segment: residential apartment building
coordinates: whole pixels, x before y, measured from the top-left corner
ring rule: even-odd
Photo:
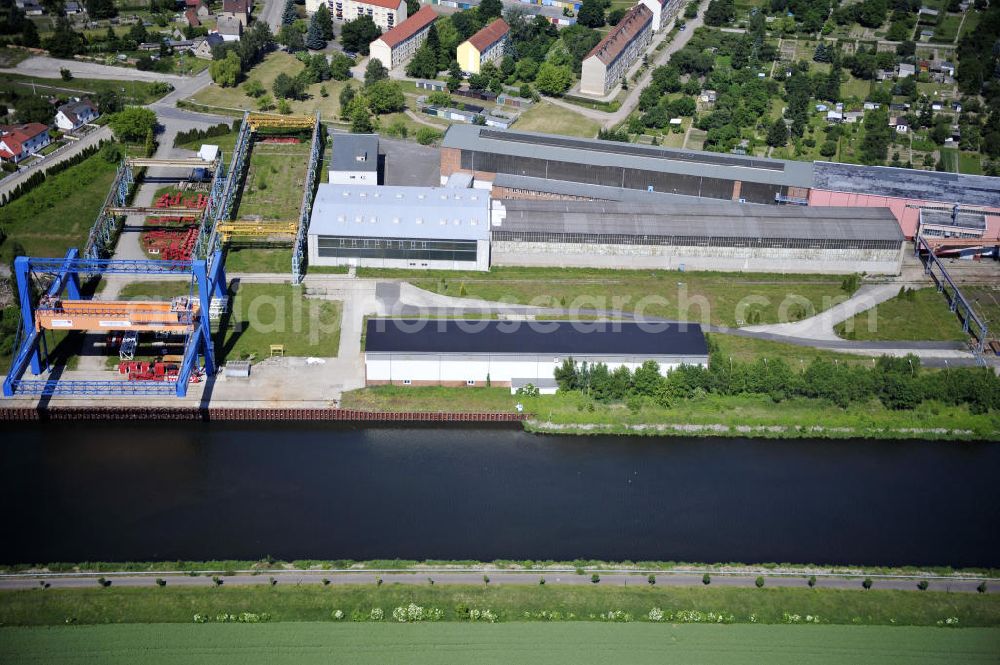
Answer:
[[[480,73],[482,65],[488,62],[498,62],[502,59],[510,39],[510,28],[502,18],[498,18],[457,47],[457,59],[462,70],[472,74]]]
[[[405,0],[326,0],[325,2],[335,20],[342,22],[352,21],[365,16],[372,18],[373,22],[385,33],[402,23],[407,17],[407,9]],[[310,14],[316,11],[325,0],[306,0],[306,9]]]
[[[682,7],[682,0],[640,0],[640,3],[649,8],[653,15],[652,24],[652,30],[655,32],[667,28],[677,15]]]
[[[634,62],[641,56],[652,37],[653,14],[645,4],[636,4],[622,19],[588,54],[583,61],[580,88],[582,94],[601,96],[608,94],[620,81]]]
[[[426,39],[431,27],[438,16],[430,6],[423,6],[420,10],[391,30],[381,36],[370,44],[370,57],[375,60],[379,60],[386,68],[391,70],[409,61]]]
[[[0,159],[17,163],[39,151],[50,143],[50,139],[47,126],[40,123],[29,123],[27,124],[0,126]]]

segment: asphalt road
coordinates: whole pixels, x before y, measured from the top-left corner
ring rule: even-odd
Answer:
[[[157,573],[146,575],[104,573],[114,586],[133,587],[153,586],[158,577],[167,580],[168,586],[214,586],[212,575],[219,575],[227,586],[270,584],[271,577],[283,585],[321,584],[327,578],[332,585],[375,584],[379,577],[387,584],[429,585],[431,579],[436,584],[484,585],[484,574],[489,576],[490,585],[539,585],[539,579],[544,578],[547,585],[593,585],[590,570],[581,576],[570,570],[539,572],[464,571],[454,572],[428,570],[412,572],[386,571],[371,572],[295,571],[262,572],[258,575],[242,574],[227,576],[210,572],[194,576],[183,573]],[[38,588],[42,580],[55,588],[89,588],[96,585],[99,574],[72,574],[68,576],[46,575],[7,576],[0,578],[0,590]],[[916,590],[919,579],[928,579],[929,590],[950,592],[975,593],[981,579],[927,578],[883,578],[872,576],[874,589]],[[702,572],[663,573],[656,572],[656,586],[703,586]],[[648,586],[647,573],[625,573],[610,572],[601,574],[599,584],[603,586]],[[715,573],[711,576],[711,586],[750,587],[755,586],[756,573],[726,575]],[[862,575],[846,577],[817,577],[817,588],[855,589],[862,591]],[[797,574],[784,576],[765,576],[765,586],[807,588],[807,576]],[[988,593],[1000,592],[1000,581],[987,588]]]
[[[75,77],[96,79],[151,82],[162,81],[175,85],[189,79],[180,75],[166,74],[149,71],[141,71],[131,68],[112,66],[95,63],[61,59],[44,56],[33,56],[21,62],[14,68],[0,68],[0,73],[11,73],[45,78],[60,79],[60,69],[69,69]]]

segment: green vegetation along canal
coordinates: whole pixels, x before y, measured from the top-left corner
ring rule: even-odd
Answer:
[[[7,514],[0,560],[7,563],[101,560],[257,559],[268,555],[282,559],[572,559],[777,562],[826,564],[1000,566],[1000,444],[965,443],[536,436],[511,428],[352,427],[313,423],[5,423],[0,441],[0,492]]]

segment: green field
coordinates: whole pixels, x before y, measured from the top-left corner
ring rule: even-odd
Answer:
[[[589,138],[594,138],[597,134],[600,127],[599,123],[574,112],[543,101],[534,105],[518,118],[513,127],[517,130],[542,132]]]
[[[12,258],[14,242],[20,243],[30,256],[61,256],[71,247],[83,248],[90,230],[116,176],[117,164],[109,163],[98,153],[54,176],[48,176],[44,182],[27,194],[0,208],[0,226],[8,236],[0,247],[0,262],[7,263]]]
[[[341,302],[305,298],[303,287],[294,287],[287,284],[261,284],[245,283],[240,285],[231,306],[231,314],[224,318],[225,333],[220,346],[216,343],[221,358],[238,359],[252,357],[257,360],[269,357],[271,344],[284,344],[286,356],[304,356],[335,357],[339,352]]]
[[[897,438],[988,439],[1000,436],[1000,417],[994,414],[973,415],[966,408],[925,401],[911,411],[889,410],[876,400],[852,404],[847,410],[825,400],[798,397],[775,402],[768,395],[707,395],[701,398],[679,399],[668,408],[647,400],[630,407],[622,403],[600,403],[579,392],[561,393],[531,397],[511,395],[508,387],[412,387],[391,385],[370,387],[344,393],[341,402],[343,408],[378,411],[455,412],[515,412],[518,403],[533,417],[525,425],[529,431],[547,432],[667,435],[755,436],[769,438]],[[917,432],[914,427],[925,428],[925,432]]]
[[[244,248],[231,248],[226,251],[226,257],[225,261],[226,271],[232,273],[276,273],[291,274],[292,248],[262,248],[246,247]]]
[[[302,202],[305,178],[309,161],[310,145],[307,141],[296,144],[269,144],[258,141],[252,146],[246,178],[234,219],[297,220]]]
[[[101,92],[110,90],[119,93],[125,103],[145,105],[163,96],[154,92],[155,83],[129,80],[129,70],[122,67],[122,80],[114,80],[75,78],[69,81],[63,81],[57,78],[45,78],[6,73],[0,74],[0,92],[15,91],[19,94],[49,94],[62,96],[71,95],[95,95]]]
[[[84,626],[0,629],[0,659],[12,665],[23,664],[78,663],[172,665],[240,665],[266,663],[270,665],[353,664],[503,664],[583,665],[612,663],[712,665],[754,663],[773,665],[820,665],[848,663],[904,663],[916,665],[946,662],[994,663],[1000,637],[1000,630],[851,626],[724,626],[625,624],[517,624],[483,625],[439,624],[407,625],[287,623],[263,624]]]
[[[959,166],[960,172],[964,174],[983,175],[982,160],[981,155],[977,153],[961,152],[959,155]]]
[[[286,356],[309,356],[332,357],[337,356],[339,345],[341,304],[340,302],[305,298],[302,289],[285,284],[260,284],[246,283],[240,285],[232,304],[231,315],[219,325],[225,328],[224,337],[215,339],[219,360],[245,358],[251,355],[258,360],[270,356],[270,344],[284,344]],[[189,291],[189,282],[172,281],[150,282],[132,282],[121,290],[119,297],[123,299],[166,299]]]
[[[339,117],[339,94],[347,82],[329,80],[319,84],[312,84],[306,88],[306,99],[290,101],[291,112],[297,114],[313,114],[319,110],[326,122]],[[272,88],[275,78],[282,72],[295,77],[305,66],[293,56],[281,51],[276,51],[267,55],[263,61],[248,72],[244,80],[257,80],[261,82],[269,95],[273,97]],[[257,100],[245,94],[243,83],[234,88],[226,88],[213,84],[199,91],[189,100],[206,106],[234,109],[257,109]],[[323,98],[320,93],[320,87],[326,87],[329,96]],[[358,88],[358,81],[353,85]]]
[[[825,350],[756,338],[727,334],[710,333],[706,335],[716,347],[722,358],[731,358],[735,361],[752,362],[760,358],[782,359],[794,368],[806,366],[815,359],[822,359],[843,364],[870,364],[871,358],[859,355]]]
[[[924,288],[891,299],[836,326],[835,330],[840,336],[851,339],[887,341],[898,340],[919,340],[964,341],[968,336],[964,333],[957,317],[950,310],[945,297],[934,288]]]
[[[783,318],[796,320],[828,308],[847,296],[841,288],[842,278],[828,275],[749,274],[655,270],[624,270],[569,268],[494,268],[488,273],[443,271],[430,278],[425,272],[413,271],[360,269],[358,275],[404,279],[418,287],[447,295],[571,309],[615,309],[671,319],[696,321],[731,326],[750,323],[753,311],[760,313],[756,323],[776,323]]]
[[[669,586],[535,585],[382,584],[351,585],[287,584],[170,586],[159,588],[150,580],[148,586],[64,589],[0,591],[0,626],[91,624],[193,623],[195,614],[206,615],[213,624],[220,614],[268,613],[272,622],[307,621],[332,622],[335,610],[341,610],[349,620],[354,613],[368,623],[372,608],[381,608],[388,623],[394,608],[414,603],[426,609],[440,610],[440,621],[469,621],[462,608],[490,609],[501,621],[540,621],[593,622],[611,610],[629,613],[635,622],[647,622],[650,610],[655,607],[669,614],[670,623],[691,623],[697,618],[680,616],[680,612],[710,613],[724,617],[717,622],[732,624],[785,624],[793,620],[788,616],[815,617],[820,624],[930,626],[953,616],[961,627],[1000,627],[1000,594],[930,592],[878,589],[862,590],[860,581],[855,589],[792,587]]]

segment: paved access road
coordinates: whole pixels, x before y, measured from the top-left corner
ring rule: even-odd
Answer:
[[[482,585],[487,574],[491,585],[537,585],[543,577],[548,585],[593,585],[590,570],[581,576],[570,570],[519,572],[485,570],[456,572],[425,570],[421,571],[264,571],[257,575],[243,574],[228,576],[209,571],[194,577],[184,573],[153,573],[146,575],[103,573],[114,586],[140,587],[153,586],[157,578],[164,578],[169,586],[214,586],[213,575],[219,575],[227,586],[270,584],[272,578],[282,585],[322,584],[325,578],[333,585],[374,584],[380,578],[387,584],[429,585],[431,580],[436,584]],[[0,577],[0,590],[36,588],[42,580],[53,588],[89,588],[95,586],[101,574],[71,574],[63,576],[28,575]],[[873,589],[916,590],[919,579],[927,579],[930,590],[952,592],[975,593],[982,579],[931,578],[885,578],[873,575]],[[648,586],[648,572],[627,573],[611,571],[600,573],[599,586]],[[655,572],[657,586],[703,586],[703,571],[670,573]],[[711,573],[711,586],[753,587],[758,573],[738,574]],[[862,589],[863,575],[850,576],[817,576],[817,588]],[[807,588],[807,576],[803,574],[774,576],[765,574],[765,586]],[[999,581],[986,588],[989,593],[1000,592]]]
[[[170,83],[176,86],[178,82],[186,80],[184,76],[137,70],[133,68],[118,67],[89,62],[55,58],[47,56],[32,56],[18,63],[16,67],[0,69],[0,73],[11,73],[37,77],[57,79],[61,77],[60,69],[69,69],[75,77],[84,78],[128,81],[163,82]]]

